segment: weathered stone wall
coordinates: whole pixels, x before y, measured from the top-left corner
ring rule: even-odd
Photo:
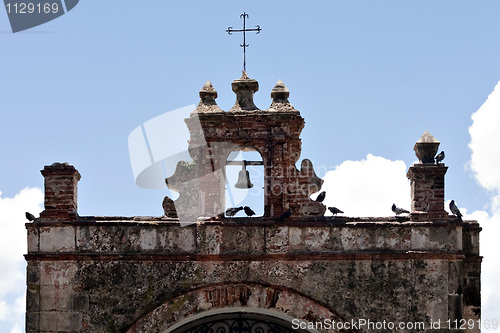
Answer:
[[[479,318],[479,286],[478,225],[474,221],[451,225],[447,223],[412,222],[407,218],[361,219],[336,217],[332,218],[318,218],[314,221],[296,219],[283,224],[264,219],[238,219],[197,223],[182,228],[175,220],[151,218],[82,218],[72,223],[41,223],[27,224],[29,236],[27,332],[160,332],[184,317],[210,309],[232,307],[259,307],[293,315],[306,320],[319,320],[326,317],[339,320],[364,319],[399,322],[420,321],[430,325],[431,321],[466,318]],[[306,313],[297,303],[299,299],[310,308]]]
[[[272,102],[268,111],[259,110],[251,100],[259,85],[245,74],[231,85],[237,96],[235,106],[225,113],[215,103],[217,93],[208,81],[200,92],[201,102],[186,123],[191,133],[189,148],[193,163],[179,163],[175,175],[167,179],[168,186],[181,192],[178,200],[164,200],[165,213],[173,218],[80,217],[77,213],[77,183],[81,176],[72,165],[58,163],[45,167],[45,209],[33,223],[26,224],[28,232],[27,304],[26,323],[27,332],[105,333],[165,332],[197,316],[224,311],[261,311],[266,316],[317,322],[325,320],[423,324],[423,327],[385,329],[380,332],[457,332],[447,326],[447,321],[480,319],[480,287],[479,224],[474,221],[464,221],[444,211],[444,178],[447,167],[433,160],[440,143],[426,131],[414,147],[420,162],[410,168],[407,175],[411,184],[411,213],[406,217],[371,218],[323,217],[326,206],[311,199],[309,195],[320,190],[322,182],[315,174],[310,160],[303,160],[300,171],[295,166],[300,154],[300,133],[305,121],[288,101],[289,91],[280,80],[271,93]],[[224,167],[230,150],[253,147],[261,154],[264,166],[264,218],[224,218]],[[278,217],[289,208],[294,213],[286,220]],[[369,332],[375,329],[361,326],[349,331]],[[480,332],[477,325],[466,332]]]

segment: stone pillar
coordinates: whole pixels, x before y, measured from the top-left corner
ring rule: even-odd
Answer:
[[[78,171],[72,166],[67,163],[55,163],[49,166],[45,166],[41,172],[45,179],[45,194],[44,205],[45,209],[40,215],[41,221],[46,222],[73,221],[77,219],[77,184],[81,177]]]
[[[434,156],[436,155],[440,142],[433,137],[429,132],[425,132],[415,145],[414,149],[419,162],[410,167],[407,176],[410,180],[411,186],[411,212],[410,216],[412,220],[423,220],[444,221],[448,220],[448,214],[444,208],[444,176],[448,168],[442,164],[434,163]]]

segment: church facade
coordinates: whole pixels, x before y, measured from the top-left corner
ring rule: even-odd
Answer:
[[[475,332],[479,332],[481,257],[479,253],[479,224],[475,221],[464,221],[444,211],[445,165],[433,161],[440,142],[426,132],[414,146],[419,162],[410,167],[407,175],[411,184],[411,211],[408,216],[362,218],[324,215],[327,207],[309,197],[321,190],[322,180],[317,177],[309,159],[302,160],[297,169],[301,148],[300,133],[306,122],[289,101],[289,91],[280,80],[271,93],[272,102],[268,110],[259,110],[252,102],[259,83],[245,74],[231,84],[236,96],[235,105],[228,111],[221,110],[215,101],[218,94],[208,81],[200,91],[200,103],[185,121],[190,131],[189,152],[193,162],[180,162],[173,176],[165,179],[169,188],[179,192],[179,199],[164,201],[166,217],[115,217],[79,216],[77,210],[77,185],[81,175],[72,165],[57,163],[44,168],[41,173],[45,179],[45,209],[33,223],[28,223],[26,332],[176,332],[256,332]],[[227,214],[225,169],[229,162],[228,156],[235,151],[257,151],[264,171],[262,216],[232,217]]]

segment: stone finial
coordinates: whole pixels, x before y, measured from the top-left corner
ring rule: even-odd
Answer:
[[[249,78],[244,70],[241,78],[232,82],[232,89],[236,96],[236,101],[234,105],[229,111],[255,111],[259,110],[255,105],[253,101],[253,96],[256,91],[258,91],[259,86],[257,81]]]
[[[289,95],[289,91],[283,82],[279,79],[277,83],[271,92],[271,97],[273,100],[268,110],[271,111],[296,111],[294,107],[290,103],[288,99]]]
[[[271,97],[273,100],[276,99],[288,99],[289,95],[289,91],[288,89],[282,81],[280,78],[271,92]]]
[[[434,158],[437,153],[440,143],[440,142],[426,130],[423,135],[419,138],[414,147],[415,154],[418,159],[420,163],[434,163]]]
[[[213,86],[210,81],[207,81],[199,92],[200,100],[199,104],[193,112],[203,113],[208,112],[222,112],[215,101],[217,97],[217,92]]]
[[[41,172],[45,179],[45,192],[44,205],[45,209],[40,215],[42,222],[53,221],[72,221],[77,219],[77,184],[81,177],[79,172],[73,166],[66,163],[55,163],[49,166],[45,166]]]
[[[247,74],[246,71],[242,71],[242,75],[240,79],[241,80],[250,80],[250,79]]]

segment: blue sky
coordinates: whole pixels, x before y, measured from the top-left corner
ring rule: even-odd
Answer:
[[[163,113],[199,102],[198,92],[208,79],[218,92],[218,105],[226,111],[235,103],[230,81],[241,77],[242,63],[241,35],[224,32],[230,26],[241,28],[240,13],[249,12],[248,27],[261,26],[261,34],[247,34],[247,72],[260,86],[254,101],[261,110],[270,107],[270,91],[280,78],[290,90],[290,101],[307,121],[302,134],[302,158],[311,158],[321,178],[330,170],[346,170],[344,162],[349,161],[362,168],[347,168],[361,173],[371,168],[374,177],[361,177],[354,172],[342,174],[347,184],[327,184],[329,189],[348,187],[349,180],[377,178],[381,174],[396,178],[397,190],[388,189],[388,206],[372,211],[374,215],[390,215],[392,200],[409,209],[405,172],[416,160],[413,150],[414,144],[426,129],[437,138],[446,152],[446,201],[454,199],[463,210],[489,221],[496,219],[494,202],[500,188],[495,180],[484,176],[479,184],[478,170],[471,162],[471,116],[481,107],[500,80],[500,51],[498,17],[500,1],[361,1],[217,1],[153,1],[143,2],[116,0],[98,1],[86,0],[58,19],[26,31],[12,34],[5,11],[0,10],[0,29],[2,74],[0,82],[0,151],[2,155],[0,166],[0,202],[7,204],[16,197],[39,202],[44,179],[38,171],[55,162],[69,162],[83,174],[79,186],[79,215],[162,215],[161,203],[166,191],[140,188],[135,184],[128,152],[128,136],[138,126]],[[0,323],[22,291],[22,286],[11,292],[0,289]],[[5,319],[0,332],[16,332],[24,324]],[[343,205],[347,215],[357,216],[369,214],[353,206],[348,213]],[[498,149],[493,137],[485,139],[491,149]],[[23,227],[24,217],[15,215],[16,223]],[[31,207],[36,216],[41,209]],[[480,159],[475,165],[485,165]]]

